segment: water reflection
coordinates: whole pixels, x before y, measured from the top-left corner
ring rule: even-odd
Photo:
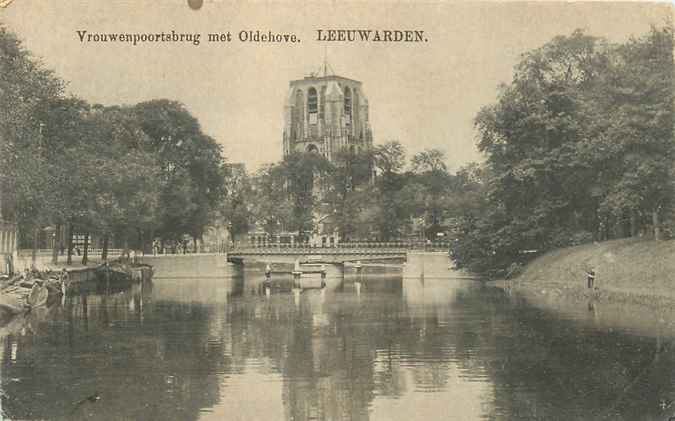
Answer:
[[[672,338],[638,336],[584,324],[533,308],[519,298],[481,286],[470,280],[439,276],[443,268],[425,260],[425,277],[370,275],[329,282],[327,288],[263,288],[263,275],[224,270],[217,278],[157,278],[153,284],[137,285],[129,290],[68,297],[61,306],[30,314],[19,324],[2,332],[2,412],[10,419],[277,420],[333,420],[488,419],[539,420],[566,419],[661,420],[672,414],[673,368]]]

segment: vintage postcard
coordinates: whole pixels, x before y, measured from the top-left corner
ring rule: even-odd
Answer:
[[[0,420],[295,420],[462,420],[675,420],[675,158],[673,5],[667,2],[452,1],[0,0]]]

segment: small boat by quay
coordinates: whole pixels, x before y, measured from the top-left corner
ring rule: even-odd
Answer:
[[[0,303],[0,326],[3,326],[10,322],[14,317],[27,312],[29,309],[23,306],[14,305],[6,303]]]
[[[131,281],[136,282],[147,281],[151,280],[153,273],[152,266],[146,264],[132,265],[120,262],[114,262],[110,264],[106,263],[100,266],[95,269],[96,274],[99,279],[103,279],[107,281],[120,281],[127,282]]]
[[[45,280],[37,278],[33,278],[28,280],[23,279],[12,284],[5,286],[0,292],[0,326],[4,326],[8,323],[15,317],[29,312],[33,309],[41,307],[48,307],[57,302],[63,294],[62,281],[54,279]]]

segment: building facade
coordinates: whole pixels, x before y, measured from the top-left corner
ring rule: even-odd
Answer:
[[[314,152],[320,154],[330,162],[335,163],[338,152],[345,149],[356,152],[371,147],[373,143],[373,138],[369,120],[369,104],[360,81],[329,73],[329,64],[324,63],[323,72],[312,74],[302,79],[290,81],[284,109],[283,151],[284,157],[297,152]],[[323,201],[323,189],[321,181],[315,177],[314,190],[315,199],[318,203],[313,213],[314,230],[309,237],[309,245],[323,247],[336,246],[340,241],[337,225],[334,220],[334,212],[330,204]],[[294,238],[290,236],[292,244]],[[280,241],[284,242],[283,235]]]
[[[290,81],[288,93],[284,105],[284,121],[282,137],[283,158],[298,152],[313,152],[321,155],[332,163],[336,163],[337,152],[346,149],[356,152],[373,146],[373,138],[369,120],[369,104],[360,81],[328,73],[329,65],[325,62],[321,74],[315,73],[301,79]],[[331,204],[324,199],[323,185],[319,177],[315,177],[312,188],[315,201],[313,212],[313,230],[302,234],[284,230],[270,234],[255,223],[248,232],[248,245],[256,247],[336,247],[341,240],[335,220],[335,213]]]
[[[299,80],[291,81],[284,111],[283,152],[284,158],[294,152],[317,152],[332,162],[336,153],[343,148],[361,149],[372,145],[372,134],[369,121],[369,106],[360,81],[329,74],[324,70],[323,76],[311,75]]]

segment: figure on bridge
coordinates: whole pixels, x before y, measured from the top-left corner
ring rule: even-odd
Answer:
[[[265,280],[263,284],[266,294],[268,294],[271,286],[271,267],[269,263],[268,263],[265,268]]]
[[[321,264],[321,288],[325,288],[326,286],[326,268],[325,264]]]
[[[298,283],[302,273],[299,259],[296,259],[294,263],[294,269],[292,273],[294,279],[294,283]]]

